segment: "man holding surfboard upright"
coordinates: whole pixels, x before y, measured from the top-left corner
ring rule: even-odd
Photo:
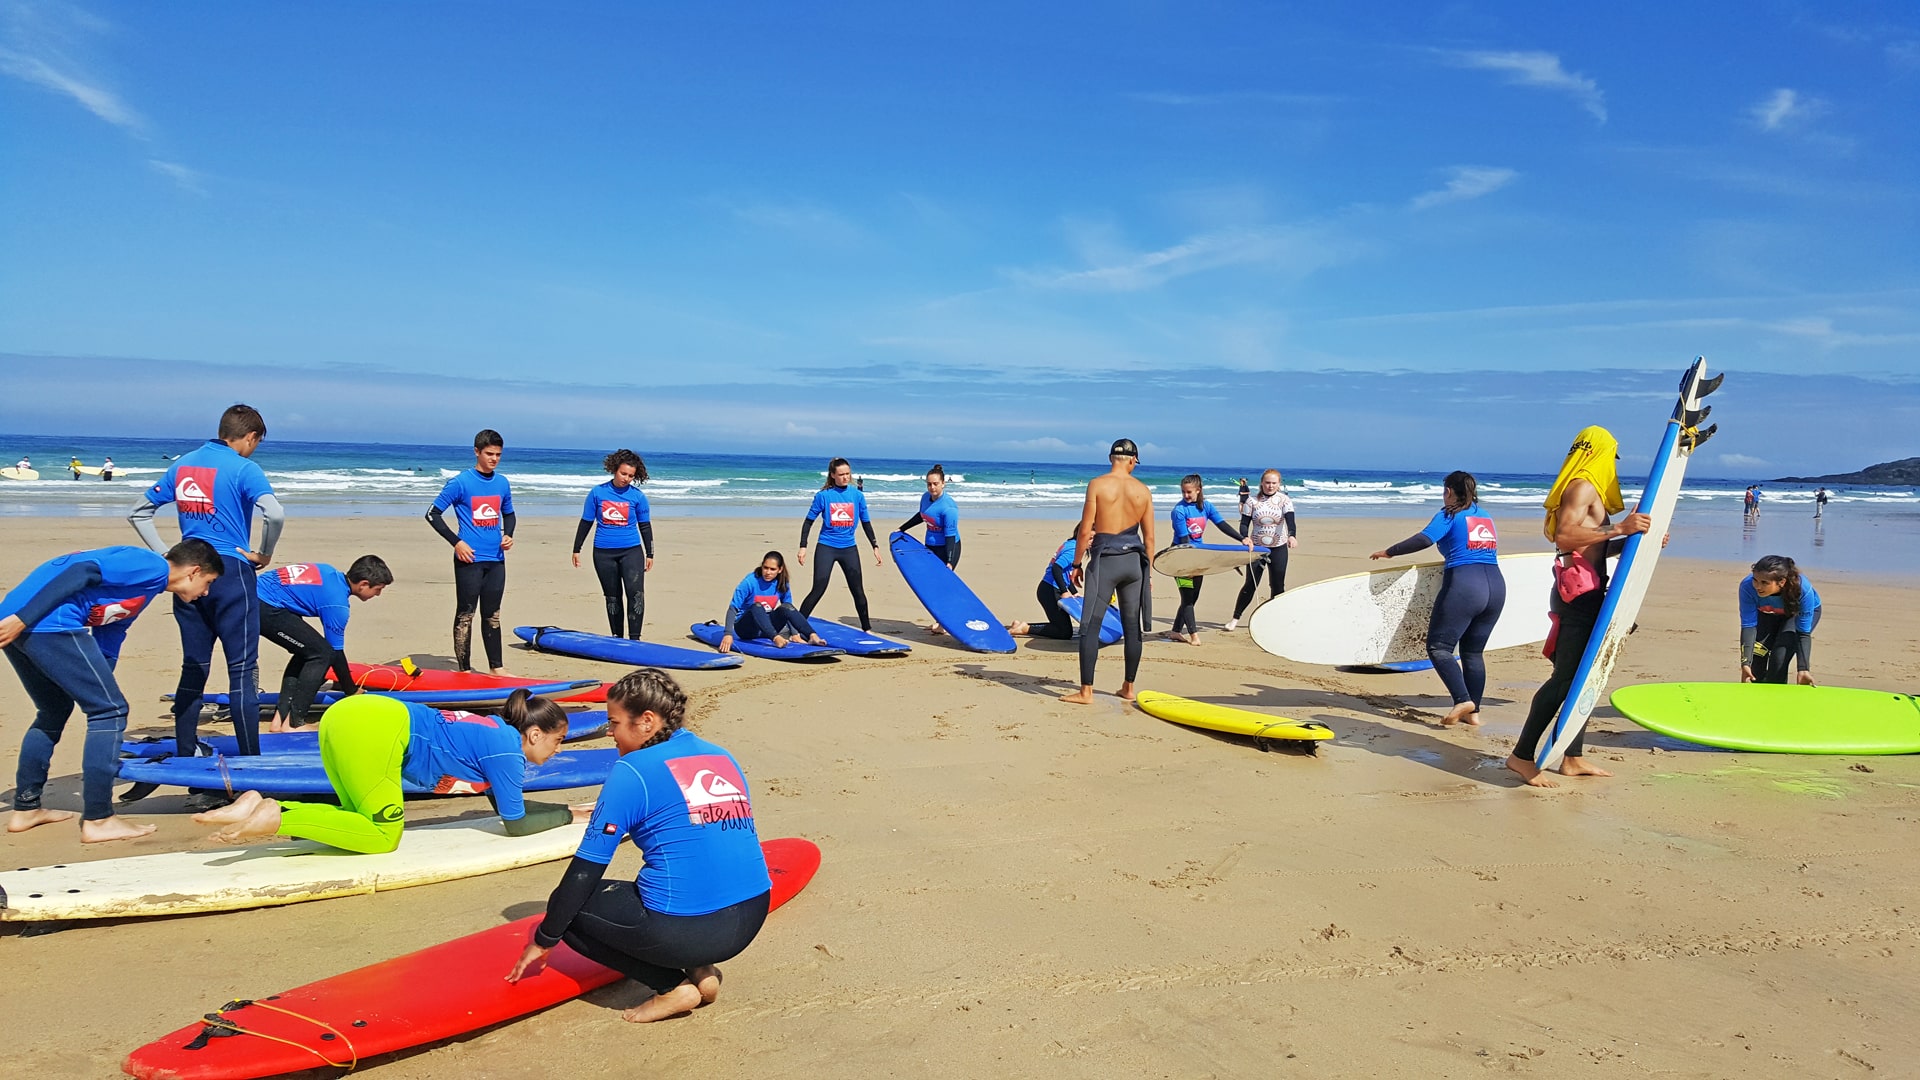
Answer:
[[[1554,721],[1572,687],[1607,593],[1608,555],[1623,547],[1627,536],[1648,531],[1652,517],[1635,511],[1614,524],[1609,517],[1625,508],[1617,476],[1617,440],[1604,428],[1590,425],[1577,435],[1544,504],[1546,511],[1544,533],[1556,546],[1555,588],[1549,597],[1555,624],[1546,652],[1553,665],[1552,673],[1533,698],[1522,733],[1505,765],[1532,787],[1557,787],[1533,762],[1538,741]],[[1583,732],[1570,743],[1558,771],[1567,776],[1609,776],[1611,772],[1583,760]]]
[[[1109,452],[1110,472],[1088,482],[1082,517],[1076,530],[1076,562],[1072,580],[1084,588],[1083,611],[1103,612],[1118,594],[1124,637],[1125,678],[1117,695],[1126,701],[1135,698],[1134,685],[1142,653],[1144,632],[1151,624],[1150,558],[1154,548],[1152,495],[1147,487],[1131,476],[1138,464],[1138,450],[1132,439],[1116,439]],[[1079,640],[1080,689],[1062,700],[1087,705],[1093,701],[1093,682],[1101,642],[1096,619],[1094,626],[1082,629]]]

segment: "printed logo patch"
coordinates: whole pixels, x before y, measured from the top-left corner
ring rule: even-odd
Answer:
[[[623,502],[601,502],[599,508],[599,524],[606,527],[626,527],[629,523],[630,504]]]
[[[776,610],[780,603],[778,596],[774,595],[757,595],[752,599],[759,605],[769,612]]]
[[[974,619],[976,620],[968,620],[965,625],[970,629],[976,631],[983,631],[987,629],[989,625],[986,621]]]
[[[212,516],[215,512],[213,493],[216,487],[217,469],[198,466],[184,466],[176,472],[174,498],[179,513],[200,516]]]
[[[497,495],[476,496],[471,499],[470,519],[475,528],[496,528],[500,527],[502,497]]]
[[[603,834],[609,836],[618,836],[620,832],[619,826],[612,822],[608,822],[602,828]]]
[[[462,710],[441,710],[442,717],[449,723],[459,723],[472,724],[492,728],[500,727],[502,723],[493,716],[477,714]]]
[[[275,572],[283,585],[317,586],[323,582],[318,567],[306,564],[289,564]]]
[[[1186,527],[1189,539],[1194,540],[1200,540],[1204,534],[1207,522],[1205,518],[1193,518],[1187,520]]]
[[[688,807],[689,821],[692,825],[725,824],[735,820],[751,821],[752,810],[743,779],[734,763],[724,755],[696,755],[666,760],[668,768],[680,786]]]
[[[850,502],[836,502],[828,504],[828,513],[827,518],[829,525],[836,527],[852,527],[856,522],[855,505]]]
[[[1468,517],[1467,524],[1468,549],[1473,550],[1492,550],[1497,548],[1497,536],[1494,523],[1491,519],[1479,517]]]
[[[149,600],[145,597],[135,597],[91,606],[87,620],[87,626],[104,626],[131,619],[138,615]]]
[[[482,793],[489,789],[490,784],[486,782],[472,782],[463,780],[450,776],[442,776],[433,789],[435,794],[475,794]]]

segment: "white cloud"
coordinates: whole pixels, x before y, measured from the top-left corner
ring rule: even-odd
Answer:
[[[177,163],[149,157],[148,165],[157,172],[171,179],[183,190],[200,195],[207,195],[203,182],[204,174],[199,171]]]
[[[1091,265],[1081,269],[1017,269],[1006,272],[1018,283],[1036,287],[1106,292],[1134,292],[1155,288],[1171,280],[1201,272],[1239,266],[1256,266],[1300,276],[1351,258],[1357,245],[1346,243],[1317,227],[1260,225],[1235,227],[1199,234],[1165,248],[1142,252],[1129,249],[1106,229],[1079,229],[1073,238],[1082,258]]]
[[[1802,97],[1796,90],[1781,87],[1749,109],[1749,115],[1762,130],[1776,131],[1804,124],[1825,111],[1825,103],[1817,98]]]
[[[1466,201],[1482,197],[1507,185],[1518,175],[1515,170],[1503,167],[1453,166],[1450,170],[1451,175],[1443,187],[1417,196],[1410,203],[1412,209],[1421,210],[1450,203]]]
[[[1537,51],[1468,51],[1448,53],[1457,66],[1503,73],[1510,84],[1536,87],[1566,93],[1583,109],[1603,124],[1608,118],[1603,94],[1594,79],[1565,70],[1558,55]]]
[[[55,53],[45,56],[29,55],[12,48],[0,48],[0,72],[69,97],[100,119],[136,135],[142,135],[143,119],[112,91],[99,84],[97,80],[72,66],[71,62]]]
[[[1721,466],[1736,468],[1753,468],[1766,466],[1770,464],[1767,460],[1748,455],[1736,453],[1719,454],[1717,460]]]

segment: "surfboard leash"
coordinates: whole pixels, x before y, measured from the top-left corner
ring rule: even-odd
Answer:
[[[331,1025],[311,1017],[253,999],[237,999],[203,1016],[204,1029],[185,1049],[202,1049],[210,1038],[234,1035],[249,1035],[300,1049],[312,1054],[328,1067],[341,1069],[350,1072],[358,1067],[358,1054],[350,1040]],[[324,1030],[321,1040],[339,1040],[348,1051],[350,1059],[346,1062],[334,1061],[310,1045],[244,1027],[227,1018],[225,1013],[250,1006],[276,1012],[311,1024]]]

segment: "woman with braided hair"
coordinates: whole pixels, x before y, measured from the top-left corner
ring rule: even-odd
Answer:
[[[671,677],[656,668],[641,668],[621,678],[608,692],[609,733],[622,753],[595,804],[582,844],[548,903],[546,915],[507,978],[512,982],[541,968],[550,950],[563,940],[576,952],[648,986],[655,995],[623,1015],[630,1022],[650,1022],[685,1013],[716,1000],[722,979],[717,964],[738,955],[754,939],[769,910],[771,881],[758,839],[747,784],[733,755],[686,729],[686,694]],[[646,860],[635,881],[602,880],[623,836],[629,835]]]

